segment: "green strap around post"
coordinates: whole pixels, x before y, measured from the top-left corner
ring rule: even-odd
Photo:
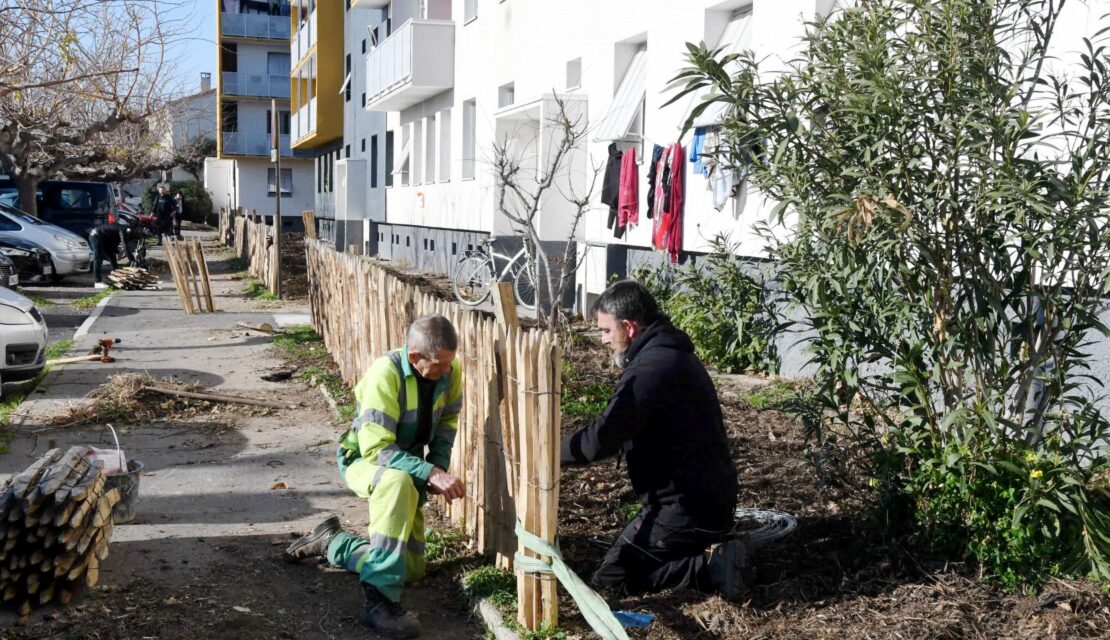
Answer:
[[[530,558],[519,552],[515,553],[514,564],[516,569],[528,573],[553,573],[574,600],[589,625],[604,640],[628,640],[628,636],[619,622],[614,616],[605,600],[581,580],[565,563],[557,546],[549,543],[525,530],[518,520],[515,527],[515,533],[521,543],[529,550],[551,558],[551,565],[537,558]]]

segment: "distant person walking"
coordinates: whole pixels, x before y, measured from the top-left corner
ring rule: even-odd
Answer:
[[[152,207],[152,212],[155,217],[158,240],[157,245],[163,245],[163,236],[170,235],[173,230],[173,221],[175,206],[173,198],[169,195],[167,186],[162,184],[157,187],[157,194],[154,199]]]
[[[175,206],[174,207],[173,225],[174,229],[174,235],[179,239],[181,239],[181,226],[183,215],[183,198],[180,192],[176,192],[173,196]]]

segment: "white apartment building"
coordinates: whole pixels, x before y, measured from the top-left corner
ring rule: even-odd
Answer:
[[[169,160],[179,149],[203,139],[217,140],[217,98],[215,89],[211,85],[211,73],[201,73],[200,87],[198,92],[187,95],[171,100],[152,117],[151,129],[155,134],[155,144],[162,159]],[[167,176],[171,181],[198,179],[180,167],[173,167]]]
[[[216,207],[238,207],[272,215],[277,207],[277,195],[280,190],[282,216],[286,226],[298,226],[302,211],[314,208],[313,164],[311,160],[293,151],[290,145],[291,120],[289,108],[291,66],[290,57],[291,9],[288,0],[216,0],[219,77],[217,86],[218,157],[205,162],[205,184]],[[282,162],[280,176],[270,159],[272,129],[271,99],[277,99],[279,118],[277,131]]]
[[[610,144],[635,151],[639,170],[640,220],[618,239],[607,226],[610,208],[600,203],[601,176],[593,193],[597,205],[586,214],[575,240],[583,257],[576,296],[582,306],[602,291],[612,275],[624,276],[635,263],[664,258],[652,243],[652,221],[646,218],[647,175],[653,147],[674,144],[695,98],[666,107],[668,82],[685,63],[686,42],[702,42],[731,49],[752,48],[762,57],[787,59],[803,31],[803,20],[831,9],[834,0],[688,0],[680,3],[646,0],[532,2],[517,0],[351,0],[352,10],[385,11],[387,30],[354,68],[366,76],[366,110],[388,112],[380,163],[391,167],[385,183],[385,221],[367,224],[367,235],[377,237],[379,255],[419,267],[448,272],[460,253],[480,238],[492,236],[506,250],[520,245],[506,216],[498,214],[492,164],[495,141],[506,141],[533,176],[556,140],[550,123],[558,95],[589,130],[586,146],[570,158],[559,188],[581,190],[596,167],[604,170]],[[765,218],[770,206],[743,185],[718,209],[705,179],[687,166],[682,251],[705,252],[716,233],[728,233],[746,255],[760,255],[761,245],[751,230],[754,222]],[[554,194],[545,200],[539,223],[542,238],[554,248],[566,242],[573,208]],[[710,113],[699,124],[713,125]]]

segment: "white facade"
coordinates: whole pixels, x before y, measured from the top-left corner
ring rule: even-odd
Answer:
[[[686,42],[754,49],[758,58],[788,59],[799,43],[804,21],[830,9],[831,2],[818,0],[688,0],[678,3],[655,0],[528,2],[520,0],[396,0],[387,4],[392,33],[365,57],[369,109],[389,109],[386,125],[393,143],[392,184],[386,190],[387,224],[514,236],[509,220],[496,212],[494,177],[491,168],[495,141],[510,140],[513,151],[534,174],[558,137],[549,122],[557,107],[553,97],[558,94],[589,129],[586,146],[568,162],[561,187],[581,191],[595,169],[603,171],[613,137],[622,149],[635,147],[640,171],[640,223],[618,240],[606,226],[609,208],[600,204],[600,173],[593,194],[596,206],[586,214],[575,240],[591,247],[579,277],[580,293],[596,294],[603,290],[612,270],[604,247],[615,244],[650,253],[652,221],[645,218],[648,162],[653,146],[673,144],[696,99],[692,97],[665,108],[668,82],[685,64]],[[766,218],[771,206],[743,186],[718,212],[704,178],[686,167],[683,251],[703,252],[717,233],[727,233],[745,255],[761,255],[762,244],[752,231],[753,224]],[[565,241],[573,208],[552,194],[540,215],[540,233],[545,241]],[[385,6],[385,2],[356,0],[356,6]]]
[[[313,166],[311,156],[297,158],[290,146],[290,16],[287,2],[250,3],[221,0],[219,6],[219,52],[220,68],[217,79],[219,161],[206,163],[206,187],[213,198],[214,206],[240,207],[263,214],[274,214],[277,204],[277,192],[280,185],[282,218],[300,218],[302,212],[314,207]],[[279,149],[282,157],[280,178],[270,160],[273,122],[271,100],[277,100]]]

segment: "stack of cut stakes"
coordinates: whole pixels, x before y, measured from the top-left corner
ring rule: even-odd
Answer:
[[[0,489],[0,588],[3,602],[18,606],[20,615],[27,617],[33,608],[56,600],[66,605],[83,583],[93,587],[98,582],[100,562],[107,558],[112,530],[112,509],[120,497],[118,489],[104,491],[105,479],[101,464],[89,462],[87,447],[74,446],[63,455],[60,449],[51,449],[23,472],[9,479]]]
[[[127,267],[114,270],[108,275],[110,282],[118,289],[131,290],[155,290],[160,289],[159,282],[159,278],[145,269],[134,267]]]

